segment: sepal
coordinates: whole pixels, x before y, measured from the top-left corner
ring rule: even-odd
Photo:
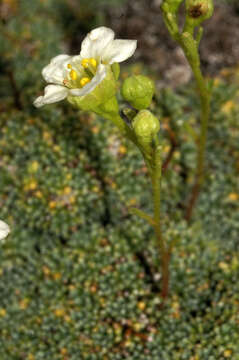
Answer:
[[[114,63],[111,65],[111,69],[115,78],[115,80],[118,80],[120,73],[120,67],[119,63]]]
[[[80,97],[81,96],[68,96],[67,100],[74,106],[79,109],[89,111],[93,111],[94,113],[97,108],[101,105],[105,103],[115,95],[117,91],[117,87],[115,78],[110,66],[108,66],[107,71],[106,77],[95,87],[95,89],[88,94],[84,96]]]

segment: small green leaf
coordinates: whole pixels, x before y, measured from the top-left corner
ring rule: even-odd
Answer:
[[[150,225],[154,226],[155,224],[154,219],[152,217],[141,210],[140,210],[137,208],[130,208],[129,211],[131,213],[138,216],[143,219],[147,221]]]

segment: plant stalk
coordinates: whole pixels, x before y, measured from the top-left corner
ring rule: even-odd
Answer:
[[[205,175],[204,171],[205,163],[206,144],[208,128],[208,124],[210,113],[210,101],[211,95],[207,85],[207,83],[203,76],[200,68],[200,64],[192,62],[190,56],[189,58],[186,53],[187,57],[192,69],[196,82],[200,97],[201,109],[200,124],[201,122],[200,133],[198,140],[198,147],[197,160],[195,180],[192,191],[186,210],[185,218],[188,222],[191,219],[193,212],[195,206],[200,192],[201,187],[204,181]]]
[[[155,232],[158,242],[160,252],[161,260],[162,283],[161,292],[161,296],[163,300],[162,306],[168,296],[169,290],[169,263],[170,257],[164,239],[162,235],[161,224],[161,209],[160,202],[161,182],[161,178],[162,166],[160,156],[161,156],[159,153],[157,157],[157,150],[154,160],[154,167],[153,165],[151,176],[153,193],[154,215],[154,228]]]
[[[181,46],[193,72],[199,93],[201,105],[201,114],[200,119],[201,123],[200,134],[198,138],[198,150],[195,180],[186,210],[185,217],[188,222],[191,218],[202,185],[204,181],[204,170],[206,143],[209,117],[210,113],[210,103],[211,91],[206,80],[202,75],[199,52],[199,46],[203,32],[203,28],[199,25],[207,18],[211,17],[213,10],[213,4],[208,4],[208,13],[203,15],[204,17],[196,21],[190,13],[189,8],[192,4],[190,2],[186,2],[186,9],[187,13],[184,27],[181,33],[179,30],[177,16],[179,7],[183,0],[164,0],[162,6],[163,15],[165,23],[173,39]],[[195,35],[195,29],[197,29],[197,33]]]

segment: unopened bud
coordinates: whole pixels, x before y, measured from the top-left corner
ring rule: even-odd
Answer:
[[[152,143],[155,136],[159,132],[160,128],[160,124],[158,119],[151,112],[147,110],[141,110],[136,116],[133,121],[132,125],[137,138],[139,142],[145,150],[146,152],[150,152],[152,147]]]
[[[192,26],[197,26],[201,24],[204,21],[212,16],[214,8],[213,4],[213,0],[187,0],[186,3],[187,17],[187,21],[191,21],[190,22]]]
[[[138,76],[133,76],[128,78],[124,80],[121,91],[121,93],[124,99],[132,105],[135,109],[139,110],[148,108],[151,103],[155,88],[154,82],[149,78],[145,76],[141,75],[136,75]]]

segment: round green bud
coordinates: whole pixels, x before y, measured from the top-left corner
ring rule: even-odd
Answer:
[[[132,105],[135,109],[139,110],[146,109],[151,103],[155,88],[154,82],[149,78],[145,76],[141,75],[136,75],[128,78],[124,80],[121,90],[121,93],[124,99]]]
[[[213,1],[214,0],[188,0],[186,1],[187,21],[189,21],[190,22],[192,26],[198,26],[204,21],[212,16],[214,8]]]
[[[160,124],[158,119],[151,112],[147,110],[142,110],[134,117],[132,125],[135,133],[138,140],[138,141],[146,151],[146,152],[150,152],[152,143],[155,136],[159,132],[160,128]]]

